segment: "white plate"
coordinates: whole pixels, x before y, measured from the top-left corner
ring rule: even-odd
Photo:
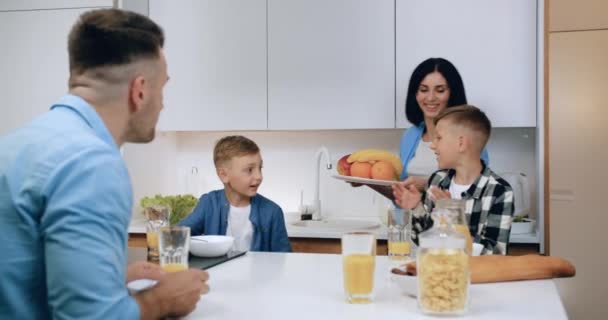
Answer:
[[[340,175],[332,175],[332,177],[341,180],[348,182],[364,184],[378,185],[383,186],[390,186],[398,182],[399,181],[385,180],[381,180],[364,178],[348,176]]]
[[[128,283],[127,282],[127,287],[131,293],[132,294],[145,290],[154,286],[157,284],[157,280],[147,279],[137,279],[139,280],[134,280]]]

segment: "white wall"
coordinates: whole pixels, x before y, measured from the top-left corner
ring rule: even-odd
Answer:
[[[185,132],[160,134],[156,141],[150,145],[126,145],[124,154],[132,177],[136,202],[143,196],[158,193],[191,193],[196,195],[223,187],[215,174],[212,159],[212,150],[215,142],[224,135],[235,134],[245,135],[257,142],[261,149],[264,165],[264,180],[259,192],[277,202],[285,212],[296,211],[300,202],[300,191],[304,190],[304,203],[312,202],[314,187],[314,154],[322,144],[330,149],[333,164],[343,155],[362,148],[380,148],[397,152],[402,129],[387,130],[286,131],[230,132]],[[510,128],[508,129],[495,129],[488,147],[490,154],[492,168],[496,171],[513,171],[526,173],[530,177],[531,189],[535,190],[535,177],[534,128]],[[331,178],[332,173],[322,168],[320,183],[320,197],[324,212],[331,216],[376,216],[378,207],[384,200],[373,191],[366,187],[354,188],[342,181]],[[198,168],[198,175],[193,174],[193,167]]]

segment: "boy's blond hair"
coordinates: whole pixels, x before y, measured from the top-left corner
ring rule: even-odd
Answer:
[[[448,120],[453,124],[459,125],[475,132],[480,139],[478,146],[480,151],[486,146],[491,134],[491,123],[485,113],[475,106],[469,105],[461,105],[453,107],[446,108],[435,117],[434,122],[435,126],[441,120]]]
[[[221,166],[235,157],[256,154],[261,151],[255,142],[243,136],[236,135],[234,136],[226,136],[217,141],[214,148],[213,158],[215,166],[217,167]]]

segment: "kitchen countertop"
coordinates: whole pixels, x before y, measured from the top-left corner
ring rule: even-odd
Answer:
[[[336,239],[340,239],[343,234],[349,231],[353,231],[354,230],[342,229],[316,228],[314,227],[300,227],[294,226],[291,224],[298,221],[295,220],[286,221],[286,227],[289,238],[315,238]],[[358,218],[344,218],[347,219],[351,219],[377,222],[381,226],[371,229],[361,229],[364,231],[368,231],[374,233],[377,239],[387,240],[387,228],[380,223],[379,219],[370,217],[366,218],[356,217]],[[129,227],[128,232],[132,234],[142,233],[146,233],[145,220],[143,219],[135,219],[134,217]]]
[[[227,262],[209,269],[210,277],[209,283],[211,291],[199,301],[195,310],[185,319],[246,319],[252,317],[263,319],[429,319],[418,311],[416,299],[403,294],[397,285],[390,279],[389,268],[389,260],[384,256],[377,256],[376,260],[374,294],[374,303],[365,305],[353,305],[345,302],[343,294],[342,269],[342,259],[340,255],[327,254],[277,253],[249,252],[244,256]],[[553,280],[536,280],[472,285],[470,289],[471,300],[469,313],[457,319],[567,319],[567,315],[560,299],[556,285]],[[129,248],[129,257],[133,248]]]

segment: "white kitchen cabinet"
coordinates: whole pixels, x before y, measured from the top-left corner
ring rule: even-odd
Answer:
[[[2,0],[0,3],[0,11],[29,10],[52,9],[82,8],[101,7],[113,7],[113,0],[51,0],[53,1],[45,0]]]
[[[36,116],[48,110],[50,106],[68,90],[69,67],[67,47],[67,37],[71,27],[80,14],[91,8],[75,9],[20,11],[0,12],[0,42],[2,49],[2,57],[0,61],[0,88],[2,88],[2,101],[0,123],[0,136],[24,124]]]
[[[396,115],[398,127],[411,127],[405,116],[405,103],[409,79],[414,68],[421,62],[430,57],[442,57],[451,61],[461,73],[465,86],[468,102],[486,111],[494,127],[536,127],[537,63],[536,45],[537,37],[537,1],[531,0],[424,0],[396,0],[396,78],[397,102]]]
[[[268,128],[272,130],[377,128],[395,128],[395,80],[394,47],[395,43],[394,0],[363,0],[359,1],[343,0],[268,0]]]
[[[165,88],[165,108],[161,114],[158,129],[169,131],[222,130],[254,130],[267,129],[266,45],[266,0],[261,0],[179,1],[150,0],[149,5],[150,17],[162,26],[166,34],[165,51],[170,79]]]

